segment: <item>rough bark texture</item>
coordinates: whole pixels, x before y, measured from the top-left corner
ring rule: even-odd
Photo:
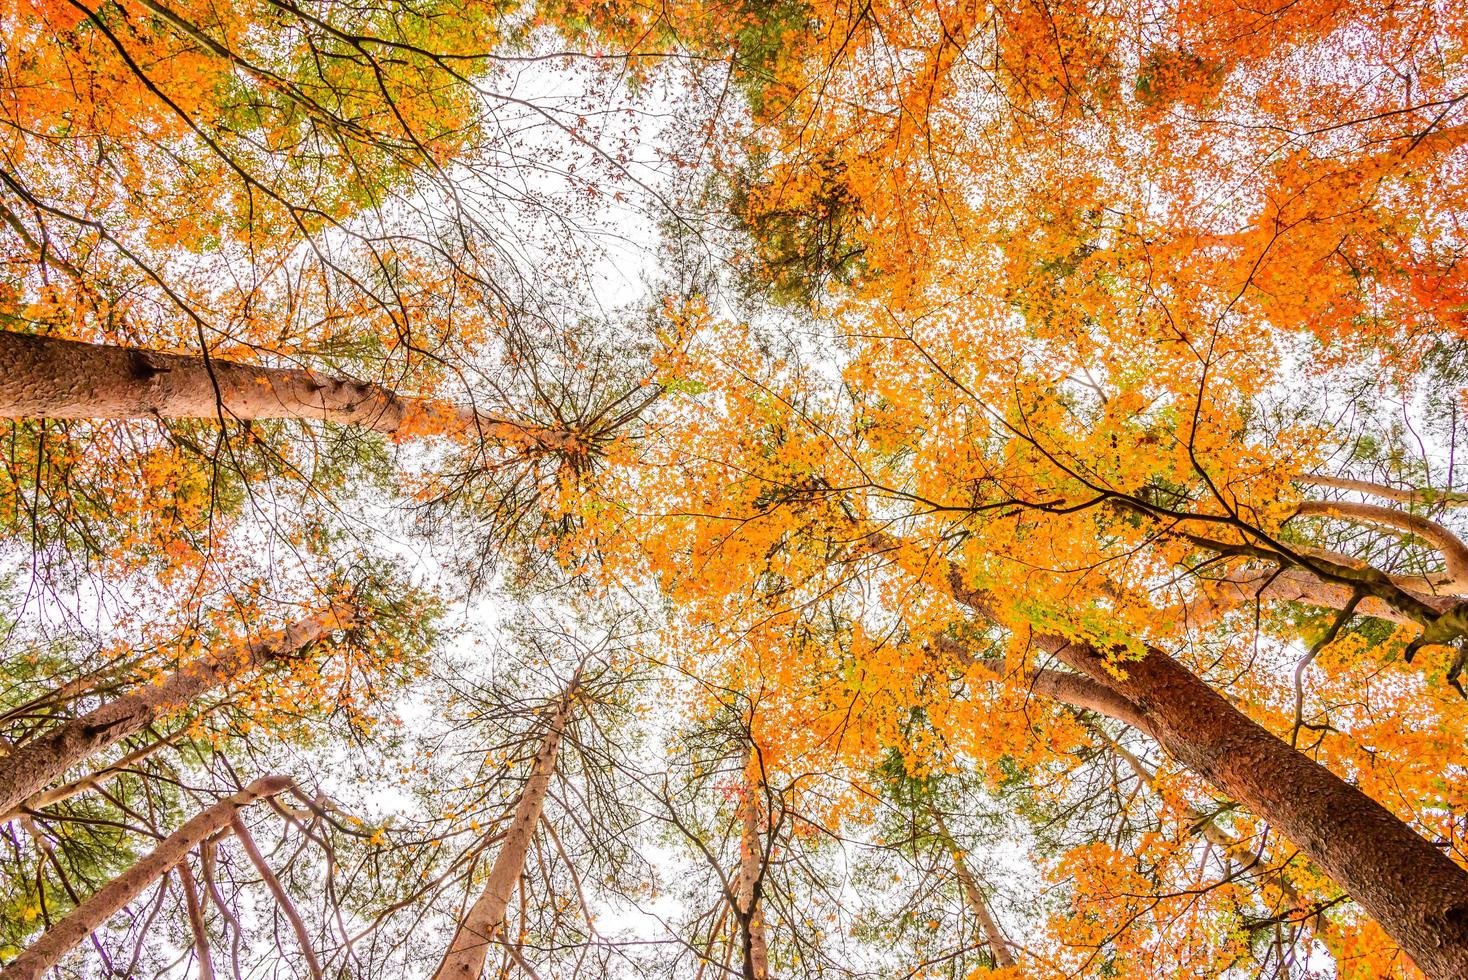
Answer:
[[[1006,968],[1016,966],[1017,959],[1013,950],[994,917],[985,897],[964,860],[964,853],[956,844],[941,813],[930,800],[927,807],[949,852],[969,906],[979,924],[992,953],[997,967]]]
[[[514,888],[523,871],[528,851],[541,817],[546,794],[555,771],[560,746],[580,678],[579,669],[563,696],[535,759],[531,774],[522,792],[513,817],[482,893],[460,923],[443,961],[435,974],[435,980],[480,980],[490,945],[504,926],[507,907]]]
[[[1143,659],[1122,662],[1123,678],[1109,671],[1104,654],[1088,644],[1037,634],[1034,642],[1062,663],[1133,703],[1152,725],[1151,733],[1169,753],[1281,832],[1382,926],[1428,976],[1448,980],[1468,978],[1468,873],[1373,799],[1255,723],[1194,674],[1159,649],[1147,647]],[[986,618],[997,620],[988,594],[966,588],[956,570],[950,577],[954,597]]]
[[[114,914],[159,880],[207,837],[227,826],[238,810],[256,800],[283,792],[291,786],[291,779],[281,776],[270,776],[255,781],[242,791],[221,801],[192,818],[132,867],[109,882],[55,925],[0,973],[0,980],[38,980],[88,935],[100,927]]]
[[[1060,660],[1102,682],[1105,678],[1153,719],[1157,739],[1169,753],[1281,832],[1375,919],[1430,977],[1452,980],[1468,977],[1468,873],[1374,800],[1255,723],[1187,669],[1159,650],[1149,648],[1145,659],[1124,663],[1125,679],[1116,679],[1107,671],[1102,654],[1090,646],[1046,637],[1044,642]]]
[[[62,802],[82,793],[96,790],[131,767],[172,744],[178,732],[169,736],[147,744],[125,755],[105,769],[32,795],[8,812],[0,813],[0,823],[13,819],[23,810],[35,810]],[[5,763],[0,758],[0,767]]]
[[[348,622],[350,614],[335,610],[294,623],[291,627],[243,647],[209,655],[165,677],[161,683],[147,684],[14,748],[0,760],[0,814],[9,814],[25,800],[41,792],[72,767],[139,730],[167,712],[182,709],[203,694],[225,682],[255,670],[273,660],[289,656]]]
[[[221,414],[238,419],[315,418],[363,426],[384,432],[395,432],[407,415],[407,402],[385,388],[299,369],[258,367],[225,360],[79,342],[5,331],[0,333],[0,364],[4,365],[4,382],[0,386],[0,418],[218,418]]]
[[[455,426],[473,426],[481,439],[565,450],[577,446],[577,433],[492,419],[466,406],[446,406],[400,395],[382,386],[302,369],[263,367],[221,359],[79,342],[0,330],[0,418],[103,419],[107,418],[284,419],[317,419],[364,427],[383,433],[395,433],[414,415],[446,415]]]
[[[748,767],[740,805],[741,833],[739,849],[740,861],[736,883],[736,911],[744,941],[743,974],[745,980],[769,980],[768,949],[765,927],[759,903],[759,892],[763,873],[765,850],[760,827],[761,808],[759,800],[762,789],[757,773],[758,762],[752,758]]]

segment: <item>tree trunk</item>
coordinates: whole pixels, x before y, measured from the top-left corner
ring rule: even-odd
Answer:
[[[207,837],[227,826],[237,811],[255,800],[279,794],[293,785],[287,776],[270,776],[255,781],[242,791],[224,799],[192,818],[132,867],[109,882],[50,929],[0,973],[0,980],[38,980],[88,935],[98,929],[113,915],[161,878]]]
[[[37,794],[72,767],[139,730],[166,713],[187,707],[198,697],[221,684],[294,653],[349,623],[351,614],[334,610],[302,620],[264,639],[226,652],[208,655],[166,677],[161,683],[140,685],[140,689],[118,698],[11,749],[0,761],[0,814],[9,814],[25,800]]]
[[[178,863],[177,867],[186,902],[187,913],[189,918],[195,953],[198,959],[198,980],[214,980],[211,949],[199,891],[195,882],[186,857]]]
[[[1253,850],[1224,830],[1210,816],[1191,807],[1185,807],[1180,815],[1190,822],[1194,831],[1223,853],[1246,873],[1271,862],[1268,858]],[[1305,907],[1300,893],[1288,876],[1286,868],[1282,866],[1260,876],[1260,884],[1266,895],[1286,910],[1303,912]],[[1166,795],[1157,791],[1154,774],[1132,753],[1098,728],[1088,726],[1132,771],[1141,784],[1156,795],[1168,807],[1173,806]],[[1333,956],[1340,955],[1339,937],[1331,921],[1320,911],[1304,920],[1316,938],[1322,942]]]
[[[323,973],[314,951],[306,925],[284,888],[260,852],[246,826],[236,813],[231,816],[231,828],[245,852],[291,925],[303,954],[312,980],[322,980]]]
[[[1468,873],[1377,802],[1263,728],[1167,654],[1149,645],[1142,660],[1125,660],[1117,665],[1125,676],[1119,679],[1107,667],[1105,655],[1090,645],[1036,633],[1034,643],[1060,661],[1134,704],[1152,725],[1151,733],[1171,755],[1280,831],[1384,928],[1425,974],[1438,980],[1461,980],[1468,975]],[[954,597],[991,621],[998,621],[988,594],[965,587],[956,571],[949,577]]]
[[[763,875],[765,850],[760,827],[762,782],[758,777],[758,759],[751,753],[740,802],[741,833],[739,850],[740,860],[736,884],[737,914],[744,940],[743,973],[745,980],[769,980],[768,949],[765,927],[759,903],[759,893]]]
[[[489,947],[503,928],[508,904],[515,886],[523,871],[528,851],[541,817],[545,798],[556,767],[559,749],[582,673],[579,668],[563,695],[535,759],[531,774],[521,794],[511,823],[482,893],[460,923],[443,961],[435,974],[435,980],[480,980]]]
[[[402,396],[386,388],[304,369],[261,367],[228,360],[66,340],[0,330],[0,418],[126,419],[163,417],[168,418],[261,420],[272,419],[317,419],[364,427],[383,433],[394,434],[415,417],[442,419],[454,427],[475,426],[481,439],[563,449],[575,447],[576,433],[492,419],[469,408]]]
[[[1124,662],[1125,679],[1111,677],[1100,652],[1089,646],[1046,637],[1040,642],[1063,661],[1099,680],[1106,679],[1155,721],[1157,739],[1169,753],[1276,828],[1355,900],[1430,977],[1452,980],[1468,977],[1468,873],[1374,800],[1255,723],[1187,669],[1160,651],[1149,647],[1144,660]]]
[[[994,917],[985,897],[967,866],[963,852],[959,849],[940,812],[930,799],[926,805],[949,852],[968,903],[988,943],[997,967],[1008,968],[1016,965],[1017,960],[1013,950]]]
[[[172,744],[186,729],[180,729],[162,738],[144,745],[122,757],[106,768],[59,786],[44,790],[28,797],[8,812],[0,812],[0,824],[13,819],[24,810],[36,810],[65,801],[85,792],[96,790],[128,769]],[[0,767],[4,766],[4,760],[0,760]]]

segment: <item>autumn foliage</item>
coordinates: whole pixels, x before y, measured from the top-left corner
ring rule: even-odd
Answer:
[[[920,3],[772,0],[334,5],[19,2],[0,7],[0,353],[0,504],[8,648],[0,658],[0,786],[9,870],[0,875],[0,964],[98,974],[128,960],[168,975],[263,969],[318,976],[718,976],[1455,978],[1468,975],[1468,547],[1456,443],[1468,403],[1468,8],[1446,3]]]

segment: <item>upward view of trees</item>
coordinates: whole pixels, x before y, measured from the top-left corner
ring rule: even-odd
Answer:
[[[1468,978],[1468,493],[1458,448],[1468,427],[1468,6],[1443,2],[891,3],[886,0],[337,4],[15,0],[0,20],[0,977],[806,978]]]

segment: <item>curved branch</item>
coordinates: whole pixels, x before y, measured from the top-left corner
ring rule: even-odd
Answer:
[[[1074,707],[1093,711],[1155,737],[1152,723],[1135,703],[1081,674],[1045,668],[1027,670],[1023,675],[1023,683],[1030,692]],[[1006,678],[1004,659],[996,657],[979,657],[961,643],[947,636],[939,636],[932,642],[935,649],[966,665],[974,666],[1001,680]]]
[[[241,844],[247,855],[290,923],[295,934],[313,980],[322,980],[323,973],[310,939],[306,924],[285,890],[259,850],[247,828],[237,813],[231,815],[230,825],[234,834]]]
[[[1200,579],[1200,601],[1193,610],[1210,620],[1244,604],[1260,600],[1302,603],[1339,611],[1347,607],[1355,593],[1351,587],[1323,580],[1304,569],[1291,568],[1281,571],[1269,568],[1246,568],[1232,571],[1219,579]],[[1389,602],[1374,596],[1366,596],[1356,608],[1361,615],[1407,625],[1420,625],[1420,620],[1405,613]],[[1452,597],[1413,593],[1418,601],[1442,614],[1457,604]]]
[[[1351,521],[1382,525],[1406,532],[1419,538],[1434,547],[1443,557],[1447,570],[1447,578],[1429,577],[1429,581],[1446,591],[1458,594],[1468,591],[1468,547],[1450,530],[1441,524],[1430,519],[1381,505],[1343,501],[1302,501],[1297,508],[1296,516],[1338,517]]]
[[[1312,475],[1294,477],[1295,482],[1306,485],[1353,491],[1404,504],[1431,505],[1442,505],[1450,507],[1468,506],[1468,493],[1430,489],[1403,489],[1368,481],[1351,478]]]

